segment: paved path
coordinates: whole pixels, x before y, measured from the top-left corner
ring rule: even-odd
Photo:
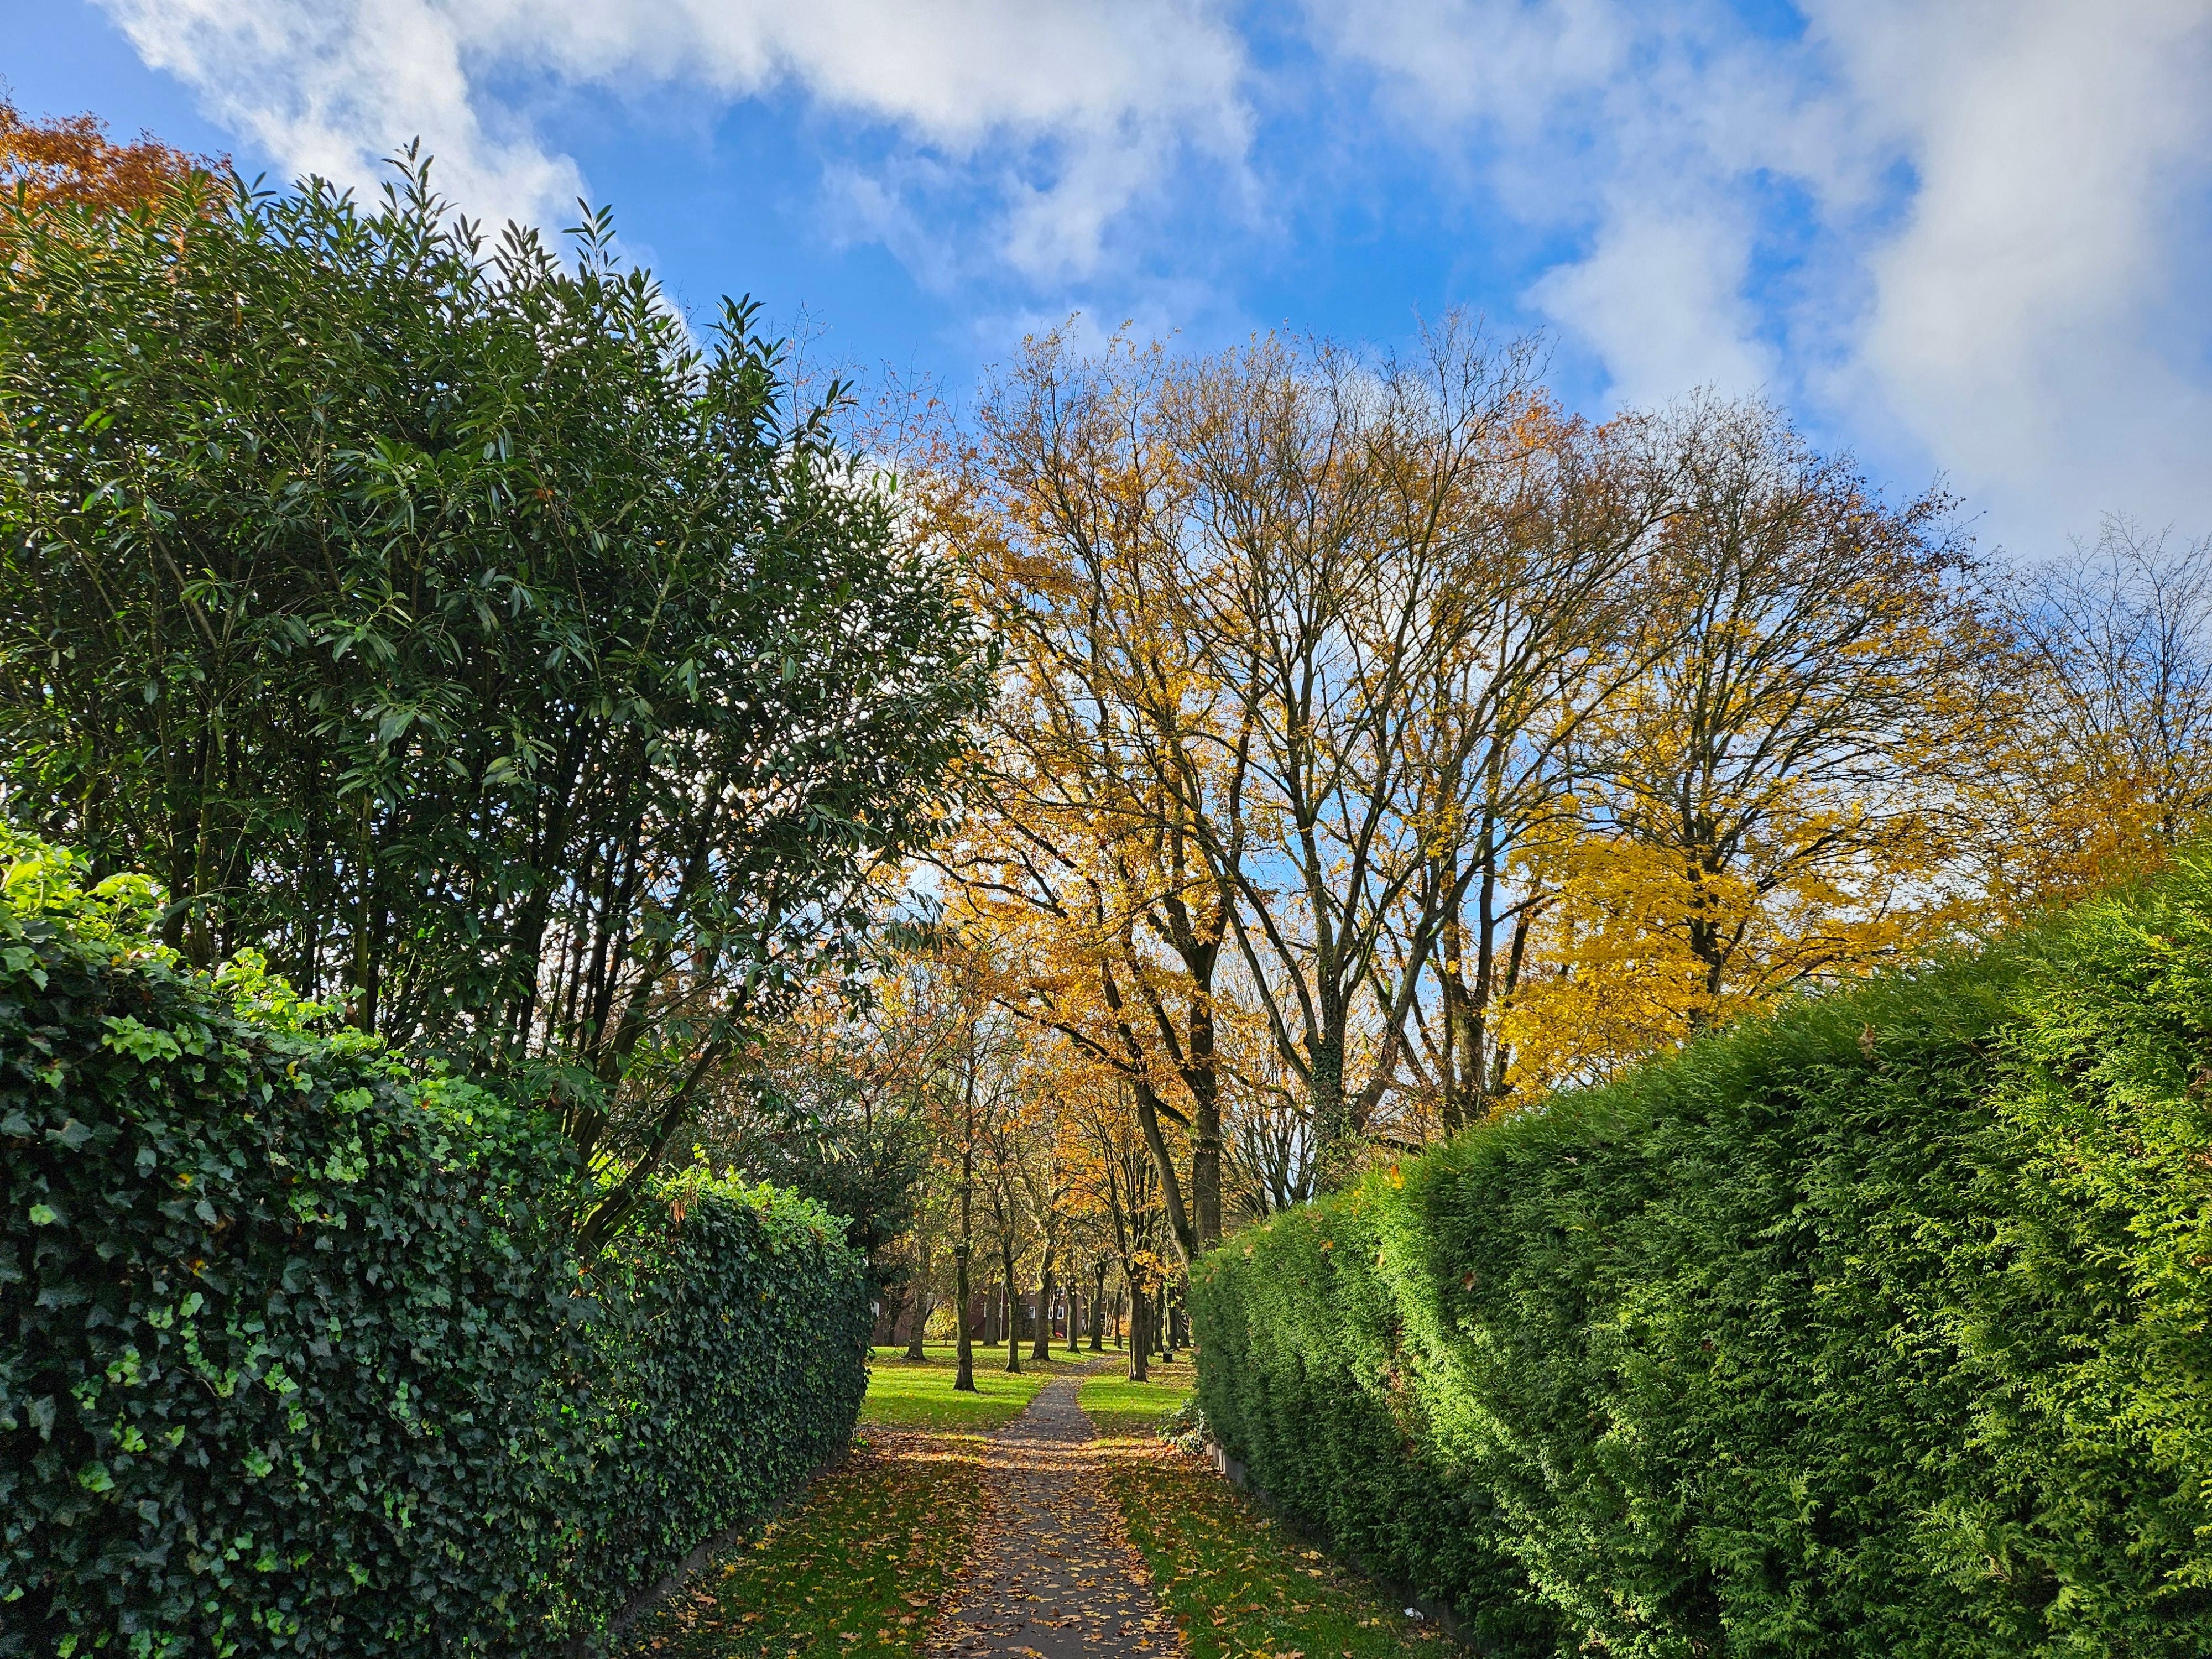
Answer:
[[[1098,1659],[1118,1654],[1171,1659],[1182,1651],[1176,1627],[1156,1601],[1141,1559],[1131,1546],[1091,1446],[1091,1429],[1077,1404],[1078,1376],[1062,1376],[1046,1384],[1023,1414],[988,1444],[984,1479],[990,1498],[965,1573],[947,1600],[948,1610],[927,1644],[934,1659]]]

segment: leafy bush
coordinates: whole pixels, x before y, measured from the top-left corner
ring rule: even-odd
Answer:
[[[1801,1005],[1595,1090],[1482,1128],[1342,1196],[1230,1241],[1194,1273],[1200,1398],[1212,1429],[1274,1498],[1378,1568],[1456,1603],[1497,1648],[1517,1653],[2198,1656],[2212,1647],[2212,859],[2189,857],[2155,887],[2102,899],[1981,957]]]
[[[0,902],[0,1653],[544,1653],[553,1639],[589,1631],[706,1536],[771,1502],[847,1437],[864,1383],[865,1301],[859,1261],[826,1212],[788,1196],[692,1178],[667,1186],[588,1270],[568,1244],[573,1165],[534,1119],[452,1079],[413,1078],[368,1038],[332,1030],[250,961],[206,977],[146,942],[152,890],[132,878],[87,887],[82,866],[53,850],[10,841]]]
[[[669,1183],[592,1266],[593,1290],[605,1310],[592,1326],[602,1395],[621,1403],[596,1448],[568,1513],[590,1520],[574,1594],[586,1629],[598,1629],[636,1590],[653,1583],[703,1540],[767,1508],[848,1442],[866,1387],[866,1352],[872,1327],[861,1252],[847,1243],[841,1219],[793,1194],[693,1173]]]
[[[933,539],[907,534],[888,477],[836,441],[837,386],[805,393],[749,304],[726,304],[694,334],[645,272],[618,266],[604,215],[580,228],[568,260],[520,228],[487,248],[412,161],[380,203],[310,179],[288,193],[202,184],[156,196],[136,211],[0,198],[0,814],[76,843],[106,868],[146,868],[168,885],[167,940],[199,965],[254,947],[307,994],[346,996],[355,1022],[477,1074],[544,1067],[607,1086],[575,1089],[565,1121],[588,1160],[628,1171],[587,1224],[598,1243],[687,1134],[720,1058],[825,974],[858,973],[884,868],[934,836],[989,685],[989,643]]]
[[[1181,1401],[1161,1416],[1156,1431],[1158,1438],[1190,1455],[1200,1455],[1210,1435],[1203,1410],[1194,1395]]]

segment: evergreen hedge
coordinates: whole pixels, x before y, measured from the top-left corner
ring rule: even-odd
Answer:
[[[1345,1194],[1231,1239],[1194,1272],[1200,1400],[1212,1429],[1276,1501],[1382,1571],[1456,1605],[1494,1651],[1531,1654],[2200,1656],[2212,1650],[2212,865],[2198,854],[2143,890],[2110,896],[1977,958],[1814,1000],[1707,1040],[1612,1085],[1486,1126]]]
[[[601,1259],[584,1264],[569,1247],[570,1164],[536,1121],[454,1080],[415,1078],[367,1039],[330,1033],[250,962],[210,977],[187,973],[145,939],[143,884],[114,879],[89,892],[68,855],[12,843],[0,920],[0,1654],[538,1654],[603,1629],[610,1615],[707,1537],[769,1505],[848,1438],[865,1385],[866,1304],[860,1263],[834,1218],[803,1200],[694,1176],[669,1185]]]

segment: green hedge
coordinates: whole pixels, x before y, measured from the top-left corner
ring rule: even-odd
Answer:
[[[2212,1654],[2212,861],[2193,855],[2153,887],[2096,902],[1983,957],[1799,1005],[1595,1090],[1477,1130],[1345,1195],[1229,1240],[1194,1273],[1200,1398],[1212,1430],[1279,1502],[1380,1570],[1455,1603],[1498,1651],[1629,1655],[2172,1656]]]
[[[693,1178],[673,1185],[588,1272],[567,1243],[568,1162],[535,1123],[463,1084],[413,1079],[365,1040],[321,1034],[283,987],[246,966],[209,979],[185,973],[144,942],[143,890],[126,880],[88,895],[67,856],[13,845],[0,908],[0,1654],[538,1654],[590,1632],[707,1536],[763,1508],[847,1439],[865,1386],[862,1267],[833,1218],[797,1198]]]

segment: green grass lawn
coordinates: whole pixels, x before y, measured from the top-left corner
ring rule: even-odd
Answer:
[[[870,1383],[860,1414],[860,1425],[947,1433],[988,1434],[1016,1418],[1048,1380],[1073,1368],[1061,1351],[1048,1362],[1036,1362],[1024,1352],[1021,1375],[1005,1371],[1005,1349],[977,1346],[974,1351],[975,1395],[954,1392],[956,1358],[951,1346],[929,1345],[921,1363],[907,1360],[903,1347],[878,1347],[872,1351]]]
[[[1110,1373],[1087,1378],[1081,1386],[1078,1400],[1101,1438],[1149,1436],[1159,1418],[1190,1395],[1195,1381],[1188,1354],[1182,1354],[1171,1366],[1154,1359],[1150,1367],[1151,1379],[1143,1382],[1128,1382],[1123,1374]]]
[[[1442,1655],[1457,1649],[1433,1624],[1412,1619],[1364,1578],[1304,1545],[1206,1464],[1161,1445],[1153,1437],[1158,1419],[1192,1393],[1195,1377],[1187,1353],[1170,1366],[1152,1363],[1151,1381],[1135,1384],[1119,1376],[1097,1376],[1083,1382],[1079,1400],[1101,1437],[1109,1484],[1134,1543],[1153,1573],[1155,1589],[1185,1634],[1193,1659],[1238,1659],[1255,1655],[1314,1659],[1401,1659],[1409,1649]]]
[[[938,1601],[965,1555],[982,1497],[980,1463],[971,1451],[948,1442],[887,1434],[879,1445],[861,1436],[851,1457],[822,1477],[803,1503],[717,1561],[639,1626],[628,1644],[628,1653],[698,1659],[902,1659],[932,1625]]]
[[[1201,1461],[1168,1449],[1125,1443],[1108,1452],[1108,1482],[1122,1510],[1130,1536],[1152,1571],[1155,1589],[1186,1636],[1192,1659],[1228,1659],[1255,1654],[1310,1659],[1401,1659],[1410,1650],[1443,1656],[1461,1651],[1434,1624],[1409,1619],[1371,1583],[1301,1543]]]

